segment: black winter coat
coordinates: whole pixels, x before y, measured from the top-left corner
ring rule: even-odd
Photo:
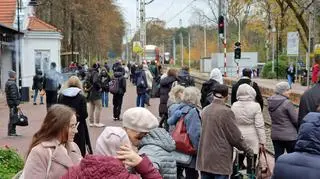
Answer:
[[[169,93],[171,89],[173,82],[175,82],[177,80],[176,77],[172,76],[168,76],[160,80],[160,101],[159,110],[159,114],[167,114],[168,112],[167,104],[169,97]]]
[[[122,72],[115,72],[114,74],[114,78],[118,78],[119,80],[119,85],[120,83],[119,88],[119,92],[116,94],[120,95],[124,95],[126,92],[126,79],[124,77]]]
[[[33,82],[32,89],[35,90],[42,90],[43,88],[44,79],[42,75],[35,75],[33,78]]]
[[[232,104],[237,101],[237,91],[240,85],[245,84],[247,84],[253,87],[256,92],[256,103],[257,101],[260,105],[262,111],[263,109],[263,98],[258,85],[257,83],[251,81],[251,79],[247,78],[241,78],[237,83],[232,86],[231,100],[231,104]]]
[[[210,104],[211,103],[207,100],[208,98],[208,96],[211,92],[212,94],[213,89],[216,84],[219,84],[216,80],[212,79],[209,80],[203,83],[201,90],[201,100],[200,100],[202,107],[203,108]]]
[[[20,94],[15,80],[11,79],[10,79],[6,82],[5,87],[5,91],[6,95],[7,103],[10,108],[18,106],[20,103]]]
[[[101,99],[101,81],[99,77],[99,72],[98,72],[95,70],[94,69],[91,73],[90,79],[89,79],[92,85],[92,86],[89,92],[88,97],[88,101],[93,101]]]
[[[82,156],[85,156],[87,148],[90,154],[92,154],[92,149],[90,140],[89,133],[86,121],[87,116],[88,117],[86,100],[84,96],[81,94],[81,90],[79,88],[75,88],[71,87],[73,88],[68,88],[62,91],[62,92],[59,96],[58,103],[66,105],[72,108],[76,111],[77,121],[78,123],[79,121],[78,132],[74,137],[74,141],[78,146],[81,152]]]
[[[318,107],[320,106],[320,83],[318,83],[310,89],[305,92],[304,93],[301,97],[300,101],[299,110],[298,121],[300,125],[302,121],[305,116],[310,112],[316,112]]]
[[[145,71],[141,70],[137,70],[135,74],[135,80],[136,78],[135,82],[140,77],[142,76],[142,78],[144,82],[145,86],[143,87],[138,87],[137,85],[136,90],[138,95],[141,94],[145,94],[147,91],[148,86],[147,85],[147,81]]]

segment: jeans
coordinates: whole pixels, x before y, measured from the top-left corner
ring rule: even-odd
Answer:
[[[201,179],[227,179],[230,177],[227,175],[222,175],[209,173],[205,172],[201,172]]]
[[[293,78],[291,75],[287,75],[287,77],[290,88],[292,88]]]
[[[102,92],[102,107],[108,107],[108,103],[109,97],[108,98],[109,94],[108,92]]]
[[[100,99],[99,100],[89,101],[89,119],[90,123],[100,123],[100,116],[102,107],[102,103]]]
[[[121,112],[122,105],[123,101],[123,96],[125,95],[121,94],[114,94],[113,97],[113,117],[117,119],[119,119]]]
[[[36,103],[36,100],[38,95],[40,91],[39,89],[35,89],[34,91],[33,102]],[[40,103],[43,104],[43,96],[40,95]]]
[[[137,107],[144,107],[145,103],[146,95],[145,93],[141,94],[138,94],[136,104]]]
[[[51,91],[47,90],[46,93],[46,101],[47,109],[50,108],[51,105],[57,104],[57,91]]]
[[[294,152],[294,149],[296,141],[284,141],[276,140],[272,140],[274,148],[275,154],[275,161],[277,160],[280,155],[284,154],[285,149],[287,153],[291,153]]]

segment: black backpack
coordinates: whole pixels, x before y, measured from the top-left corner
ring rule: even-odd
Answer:
[[[191,86],[191,77],[189,76],[180,76],[178,82],[178,84],[182,86],[187,87]]]
[[[147,87],[147,83],[146,85],[144,78],[144,74],[143,73],[145,72],[141,72],[137,77],[136,84],[137,88],[146,88]]]

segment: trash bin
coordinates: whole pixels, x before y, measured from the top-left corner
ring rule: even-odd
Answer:
[[[21,101],[28,102],[30,101],[29,91],[29,87],[22,87],[21,90]]]

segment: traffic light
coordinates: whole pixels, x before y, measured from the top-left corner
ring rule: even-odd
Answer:
[[[237,59],[241,59],[241,43],[240,42],[236,42],[235,44],[234,51],[234,58]]]
[[[223,16],[219,16],[218,21],[218,28],[219,34],[224,34],[224,17]]]

